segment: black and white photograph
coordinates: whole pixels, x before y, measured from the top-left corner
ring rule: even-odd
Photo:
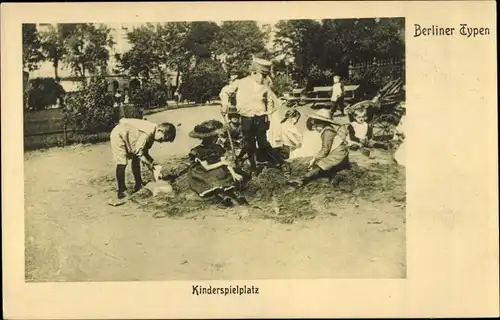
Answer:
[[[372,18],[220,21],[171,21],[143,23],[23,23],[22,28],[24,137],[25,243],[25,282],[148,281],[179,280],[294,279],[402,279],[406,278],[406,163],[404,122],[406,114],[405,21],[404,17],[376,17]]]

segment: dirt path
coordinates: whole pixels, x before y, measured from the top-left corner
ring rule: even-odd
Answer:
[[[27,281],[116,281],[149,280],[226,279],[287,278],[405,278],[405,208],[396,201],[366,201],[360,198],[355,202],[335,203],[328,212],[311,220],[296,221],[292,224],[282,224],[249,216],[243,218],[233,211],[206,210],[188,218],[153,219],[151,213],[133,204],[115,208],[107,205],[108,198],[114,195],[114,181],[108,179],[97,188],[95,182],[114,175],[108,143],[89,146],[80,146],[25,153],[25,183],[26,277]],[[217,114],[217,106],[195,109],[184,109],[152,115],[148,119],[155,122],[189,119],[189,123],[183,123],[175,144],[153,147],[152,154],[158,159],[184,154],[198,142],[189,138],[186,133],[196,123]]]

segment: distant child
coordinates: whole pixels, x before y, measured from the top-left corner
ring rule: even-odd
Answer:
[[[189,156],[192,165],[189,169],[188,174],[188,182],[191,189],[197,193],[200,197],[214,200],[225,207],[231,207],[233,204],[233,200],[242,205],[247,204],[247,200],[238,192],[237,188],[243,181],[245,177],[241,174],[236,172],[232,165],[224,156],[226,151],[222,146],[217,143],[219,136],[224,128],[222,122],[215,120],[209,120],[195,126],[188,136],[202,140],[201,144],[191,150]]]
[[[153,173],[159,170],[153,158],[148,154],[154,142],[174,142],[176,135],[176,127],[170,123],[164,123],[157,125],[146,120],[134,119],[124,119],[120,120],[119,124],[115,126],[110,135],[110,139],[113,156],[116,164],[116,178],[118,187],[117,194],[118,199],[123,199],[127,197],[125,181],[125,171],[129,158],[131,161],[132,171],[135,181],[135,187],[134,191],[137,191],[143,187],[141,172],[141,162],[145,164]]]
[[[362,107],[353,110],[349,113],[350,123],[348,127],[349,135],[348,143],[351,150],[358,150],[364,148],[374,148],[387,149],[390,147],[389,144],[384,143],[375,141],[372,140],[373,134],[372,126],[370,124],[368,120],[368,112],[366,108]]]
[[[333,119],[335,112],[340,109],[342,116],[345,116],[344,111],[345,107],[344,102],[344,87],[341,81],[341,77],[339,75],[335,75],[333,78],[333,82],[331,101],[331,111],[330,118]]]
[[[331,120],[329,111],[325,109],[320,109],[316,115],[311,115],[306,124],[308,130],[314,130],[320,134],[322,144],[321,149],[311,161],[308,168],[310,171],[293,184],[299,187],[311,181],[321,177],[327,177],[331,179],[334,174],[350,166],[349,161],[349,153],[346,141],[347,134],[348,134],[346,126],[336,124]]]

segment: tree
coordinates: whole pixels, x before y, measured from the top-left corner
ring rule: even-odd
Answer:
[[[161,57],[158,51],[158,46],[156,30],[154,24],[148,24],[138,27],[127,33],[127,38],[132,47],[129,51],[123,54],[119,59],[122,69],[128,71],[131,76],[139,76],[149,80],[151,74],[158,70],[159,66],[161,63],[160,59]]]
[[[228,74],[237,74],[242,72],[248,68],[251,62],[252,55],[266,54],[265,41],[269,36],[270,31],[268,27],[261,30],[255,21],[226,21],[222,23],[217,53],[218,55],[223,56],[223,64]]]
[[[218,95],[223,86],[227,83],[228,79],[227,75],[220,62],[210,59],[201,59],[191,71],[185,75],[181,89],[181,94],[188,100],[200,103],[205,103]]]
[[[44,57],[40,51],[41,45],[40,37],[38,33],[36,24],[22,24],[22,39],[23,61],[23,69],[28,72],[38,69],[38,64],[42,61]]]
[[[46,60],[52,62],[54,70],[54,75],[55,79],[58,79],[58,70],[60,62],[62,61],[66,52],[65,41],[72,31],[72,27],[65,24],[58,24],[56,25],[48,24],[46,30],[41,33],[42,44],[41,45]]]
[[[108,85],[106,79],[101,76],[91,77],[89,83],[83,82],[81,90],[70,96],[66,99],[67,107],[63,109],[64,115],[64,122],[67,127],[80,131],[91,132],[96,132],[109,131],[118,122],[118,110],[113,105],[113,99],[112,95],[108,90]]]
[[[278,22],[275,26],[277,30],[275,35],[274,44],[274,52],[276,56],[281,55],[286,59],[293,58],[295,62],[295,77],[301,85],[306,78],[309,71],[312,66],[319,59],[318,54],[322,47],[321,24],[314,20],[291,20],[287,21],[283,20]]]
[[[115,43],[111,35],[111,29],[103,25],[96,25],[89,23],[84,24],[66,24],[67,37],[65,39],[66,54],[64,58],[65,63],[70,67],[75,76],[84,77],[88,74],[106,73],[109,59],[109,52]]]

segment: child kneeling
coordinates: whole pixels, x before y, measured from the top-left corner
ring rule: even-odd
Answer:
[[[310,171],[293,184],[299,187],[313,180],[323,177],[327,177],[331,179],[333,175],[342,170],[350,167],[349,158],[349,153],[346,141],[348,132],[346,126],[341,126],[332,121],[328,110],[324,109],[318,111],[316,115],[312,115],[307,121],[307,129],[317,131],[321,136],[322,145],[321,149],[315,157],[311,161],[308,168]]]
[[[242,172],[237,173],[230,162],[224,158],[225,149],[217,143],[220,134],[224,127],[221,121],[213,120],[209,120],[195,126],[188,136],[202,140],[201,144],[191,150],[189,154],[191,165],[188,171],[188,181],[190,188],[203,198],[210,199],[228,208],[233,205],[233,200],[242,205],[248,203],[246,199],[237,191],[246,178]]]
[[[368,111],[363,108],[358,108],[349,113],[350,123],[348,127],[349,135],[348,143],[351,150],[357,150],[365,148],[377,148],[386,150],[390,148],[389,144],[372,140],[373,135],[372,128],[368,120]]]

